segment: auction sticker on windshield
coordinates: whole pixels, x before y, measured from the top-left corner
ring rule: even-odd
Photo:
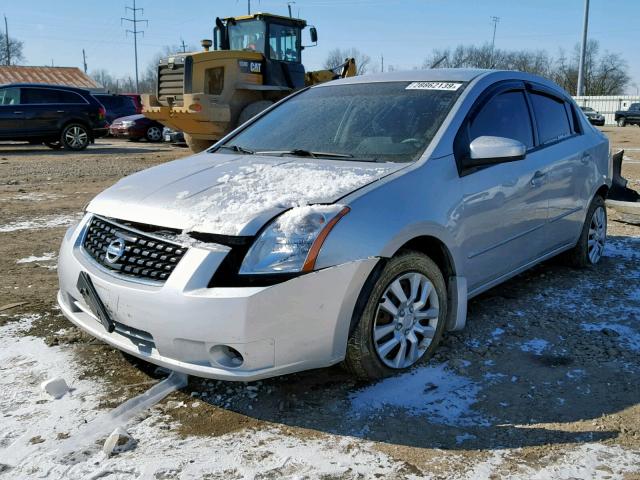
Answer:
[[[449,82],[413,82],[407,86],[406,89],[411,90],[437,90],[456,91],[463,83]]]

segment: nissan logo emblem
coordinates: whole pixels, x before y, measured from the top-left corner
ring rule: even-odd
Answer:
[[[125,241],[121,238],[116,238],[108,245],[105,256],[106,261],[111,264],[114,264],[121,258],[125,251]]]

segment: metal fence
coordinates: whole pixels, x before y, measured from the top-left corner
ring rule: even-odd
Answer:
[[[605,124],[610,125],[615,125],[614,115],[616,111],[628,109],[630,104],[633,103],[640,102],[640,96],[575,96],[574,98],[579,106],[583,106],[590,107],[604,115],[605,119]]]

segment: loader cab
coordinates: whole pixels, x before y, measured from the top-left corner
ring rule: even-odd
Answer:
[[[261,66],[253,65],[249,66],[255,70],[259,68],[261,72],[251,71],[263,74],[263,85],[275,87],[281,89],[295,89],[303,87],[305,71],[301,61],[302,45],[301,39],[302,31],[307,25],[305,20],[291,18],[268,14],[258,13],[253,15],[220,19],[216,19],[216,26],[214,32],[214,50],[249,51],[254,51],[262,54],[265,60]],[[315,29],[311,29],[312,41],[316,36]]]

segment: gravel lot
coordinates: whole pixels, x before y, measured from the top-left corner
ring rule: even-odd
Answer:
[[[27,145],[0,143],[0,306],[25,302],[0,313],[0,478],[11,478],[395,478],[640,478],[640,227],[618,222],[610,211],[609,240],[604,260],[594,269],[576,271],[552,260],[477,297],[470,303],[467,329],[448,335],[434,360],[412,372],[371,385],[357,383],[337,367],[245,384],[190,379],[189,385],[126,424],[136,442],[135,448],[108,458],[92,440],[73,456],[60,451],[85,422],[149,388],[158,377],[154,369],[126,357],[77,330],[60,315],[55,304],[57,250],[63,233],[93,196],[126,174],[187,155],[188,150],[162,145],[102,140],[85,152],[70,154]],[[603,128],[615,147],[627,148],[623,172],[637,190],[640,186],[640,128]],[[74,389],[57,401],[39,391],[41,380],[62,375]]]

